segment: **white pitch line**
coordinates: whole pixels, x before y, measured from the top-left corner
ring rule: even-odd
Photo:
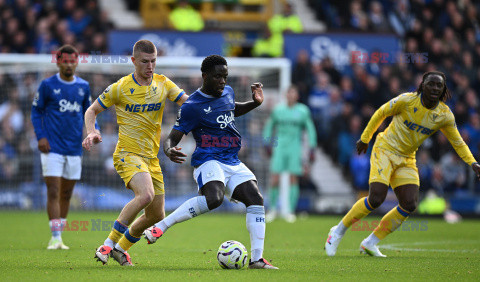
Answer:
[[[401,243],[397,243],[382,245],[377,246],[381,249],[394,250],[402,251],[423,252],[435,252],[458,253],[476,253],[480,252],[480,250],[476,249],[468,249],[470,250],[460,249],[455,250],[453,249],[434,249],[412,248],[405,248],[399,246],[413,246],[435,245],[456,244],[460,242],[458,241],[431,241],[427,242],[416,242],[406,243],[408,242]],[[480,243],[480,241],[476,240],[471,240],[469,241],[461,241],[462,244],[476,244]]]
[[[417,246],[436,245],[440,245],[457,244],[460,242],[463,244],[480,244],[480,240],[469,240],[465,241],[439,241],[417,242],[409,242],[395,243],[382,245],[378,245],[379,249],[382,249],[398,251],[424,252],[434,252],[457,253],[480,253],[480,249],[455,249],[457,250],[451,249],[433,249],[415,248],[401,247],[404,246]],[[359,251],[357,249],[351,251]]]

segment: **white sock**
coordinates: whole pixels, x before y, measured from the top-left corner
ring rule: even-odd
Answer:
[[[109,238],[108,238],[104,241],[104,245],[105,245],[112,248],[113,249],[116,243],[114,241]]]
[[[263,206],[257,205],[252,205],[246,208],[246,223],[247,229],[250,233],[251,247],[251,262],[258,261],[263,255],[265,232],[266,227],[265,220],[265,210]]]
[[[122,252],[123,253],[125,253],[125,250],[118,244],[120,243],[116,243],[115,248],[116,249]]]
[[[345,225],[344,225],[342,220],[340,220],[340,221],[337,226],[337,227],[334,232],[341,236],[343,236],[348,229]]]
[[[380,239],[373,233],[372,233],[367,237],[366,242],[367,244],[371,244],[376,245],[380,242]]]
[[[61,240],[61,220],[59,219],[53,219],[49,221],[49,225],[52,235],[53,238]]]
[[[60,234],[65,230],[65,227],[67,223],[67,219],[65,218],[60,218],[61,223],[61,227]]]
[[[175,224],[188,220],[201,214],[203,214],[209,211],[205,196],[197,196],[186,201],[174,211],[169,215],[159,222],[154,225],[161,229],[164,234],[167,230],[169,228]]]

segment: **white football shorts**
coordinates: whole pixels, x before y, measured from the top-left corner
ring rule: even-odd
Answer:
[[[81,177],[81,173],[82,167],[81,160],[82,160],[81,156],[72,156],[62,155],[55,153],[49,152],[51,153],[41,153],[42,172],[44,177],[62,177],[69,180],[79,180]]]
[[[228,196],[230,198],[234,191],[234,190],[238,185],[250,180],[256,180],[255,176],[245,164],[241,163],[237,165],[227,165],[215,160],[211,160],[204,163],[198,167],[194,169],[193,174],[194,178],[197,184],[199,190],[202,186],[211,181],[219,181],[223,182],[226,188],[226,193]]]

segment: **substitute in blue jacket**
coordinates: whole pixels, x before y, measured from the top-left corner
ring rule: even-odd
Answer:
[[[71,197],[75,183],[81,176],[82,134],[83,130],[84,114],[91,103],[90,90],[88,82],[74,75],[78,62],[78,52],[73,46],[65,45],[56,52],[57,65],[59,69],[58,73],[42,81],[32,103],[31,119],[34,127],[38,142],[38,147],[41,153],[42,172],[47,186],[47,210],[52,237],[46,249],[69,249],[62,243],[61,232],[67,217]]]

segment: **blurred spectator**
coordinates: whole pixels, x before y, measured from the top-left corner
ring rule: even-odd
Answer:
[[[201,31],[204,27],[204,22],[199,12],[189,5],[187,0],[179,0],[177,6],[173,9],[169,15],[169,19],[171,24],[176,30],[183,31]]]
[[[76,46],[83,51],[82,46],[92,45],[91,41],[95,39],[92,35],[96,32],[100,32],[104,34],[113,27],[105,14],[101,14],[97,6],[97,0],[79,1],[72,0],[60,1],[38,1],[18,0],[16,1],[2,1],[0,4],[0,44],[1,52],[20,53],[48,53],[57,49],[59,45],[68,43]],[[108,49],[102,48],[103,52]]]
[[[306,105],[308,102],[308,97],[310,93],[313,83],[313,78],[312,67],[311,65],[308,50],[303,49],[298,52],[296,61],[293,66],[292,77],[292,83],[296,85],[298,89],[300,97],[298,101]]]
[[[19,97],[18,90],[15,88],[10,91],[8,95],[9,99],[0,105],[0,123],[4,123],[13,129],[17,133],[23,130],[24,122],[24,117],[20,109]]]
[[[287,2],[283,6],[282,13],[274,15],[271,19],[268,20],[268,27],[272,34],[281,34],[285,32],[301,33],[303,30],[303,26],[301,21],[298,15],[294,14],[291,4]]]
[[[252,55],[256,57],[279,57],[283,56],[283,36],[280,34],[272,34],[268,28],[264,28],[263,31],[254,43],[252,50]]]
[[[359,140],[363,129],[362,126],[362,120],[360,116],[354,114],[349,121],[349,126],[348,130],[342,131],[339,136],[338,141],[338,161],[341,166],[344,170],[348,168],[351,156],[353,156],[355,151],[356,145],[357,140]]]
[[[450,194],[454,193],[458,190],[465,186],[466,180],[466,169],[462,161],[455,152],[448,152],[443,155],[440,161],[441,166],[442,170],[442,174],[445,182],[445,187],[444,189],[445,193]]]
[[[413,25],[414,19],[413,15],[409,12],[409,4],[407,0],[397,0],[396,3],[395,8],[389,12],[389,21],[393,29],[398,36],[403,36],[411,29]]]

